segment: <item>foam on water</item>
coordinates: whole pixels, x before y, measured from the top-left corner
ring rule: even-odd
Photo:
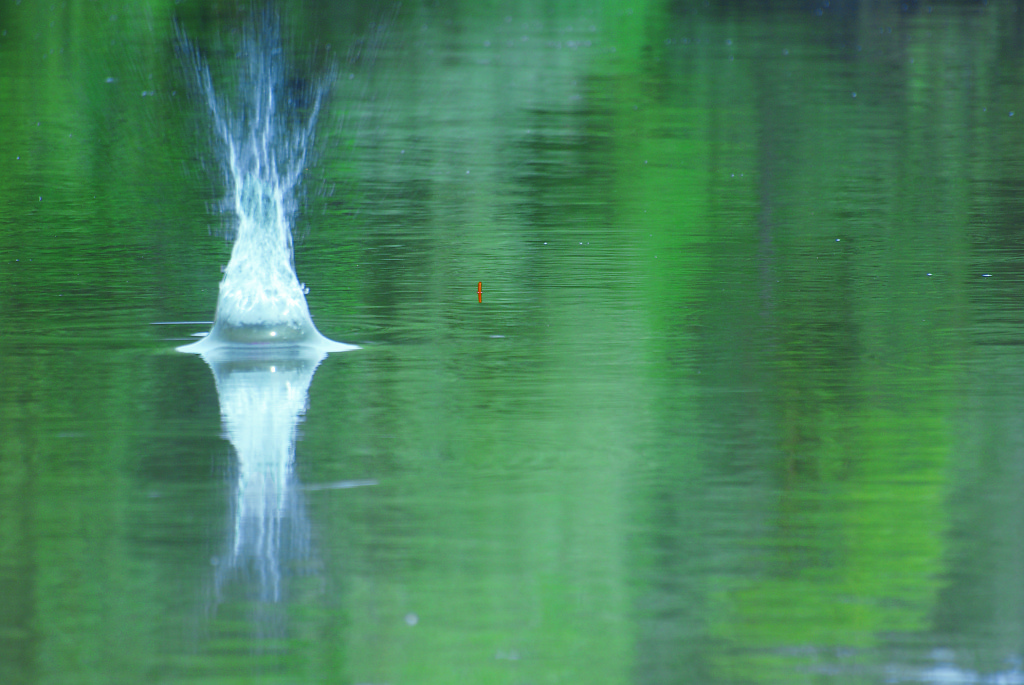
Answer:
[[[291,221],[295,208],[295,192],[306,162],[325,90],[325,83],[315,83],[296,95],[293,79],[286,79],[282,58],[283,52],[276,20],[269,14],[252,23],[257,27],[244,35],[234,104],[216,95],[209,65],[179,30],[185,63],[192,70],[212,116],[214,128],[222,148],[229,191],[225,202],[235,215],[237,230],[231,256],[221,281],[213,330],[199,342],[177,348],[182,352],[204,353],[220,348],[237,348],[247,354],[254,347],[302,346],[326,352],[358,349],[353,345],[332,341],[320,334],[313,323],[305,297],[306,289],[299,281],[294,267]]]

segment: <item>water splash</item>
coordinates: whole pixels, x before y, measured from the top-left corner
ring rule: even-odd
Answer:
[[[270,13],[254,18],[253,28],[244,30],[240,54],[241,68],[237,77],[235,105],[216,94],[209,65],[179,27],[178,34],[183,60],[192,73],[212,117],[214,130],[221,147],[229,191],[224,203],[236,214],[237,230],[231,256],[220,285],[214,325],[210,333],[199,342],[177,348],[182,352],[201,353],[224,347],[250,353],[253,347],[302,346],[325,352],[358,349],[353,345],[331,341],[315,329],[305,297],[307,290],[299,281],[294,267],[291,220],[295,212],[295,193],[307,160],[328,79],[303,89],[286,77],[278,21]]]

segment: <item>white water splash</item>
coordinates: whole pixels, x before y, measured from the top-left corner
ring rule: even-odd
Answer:
[[[201,353],[222,347],[303,346],[327,352],[358,349],[353,345],[331,341],[319,333],[312,321],[305,297],[306,287],[298,281],[294,266],[291,222],[295,209],[295,192],[305,166],[326,86],[317,82],[302,92],[286,79],[282,58],[283,52],[276,19],[266,14],[243,37],[240,56],[242,67],[237,83],[236,110],[215,91],[209,66],[179,29],[184,61],[193,72],[211,114],[215,131],[221,144],[229,190],[226,202],[237,218],[237,236],[221,283],[213,329],[203,340],[177,349],[184,352]]]

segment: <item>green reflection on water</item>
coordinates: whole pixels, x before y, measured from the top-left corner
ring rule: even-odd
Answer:
[[[200,107],[188,99],[173,47],[172,12],[227,67],[236,10],[142,2],[123,7],[7,5],[0,12],[0,157],[0,326],[0,682],[450,682],[760,682],[927,682],[934,649],[948,650],[964,678],[996,673],[1021,652],[1019,461],[1021,248],[1017,235],[1020,65],[1011,8],[919,5],[766,8],[686,3],[403,6],[381,31],[375,7],[292,6],[284,18],[299,53],[314,42],[344,56],[361,44],[373,48],[342,67],[299,219],[296,264],[321,330],[365,346],[350,358],[325,360],[310,387],[309,412],[297,429],[295,481],[309,528],[309,555],[284,559],[280,601],[261,599],[251,576],[215,583],[233,527],[231,491],[240,457],[225,439],[210,369],[169,349],[204,325],[153,326],[154,321],[209,320],[227,251],[222,220],[206,211],[223,195]],[[373,489],[302,489],[351,479],[376,479]]]

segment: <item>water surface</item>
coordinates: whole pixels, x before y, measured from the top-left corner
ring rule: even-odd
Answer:
[[[0,427],[0,675],[2,683],[137,682],[514,683],[908,683],[1024,681],[1022,349],[1022,43],[1017,8],[1003,3],[830,3],[526,3],[511,7],[412,3],[383,14],[378,6],[306,2],[281,14],[291,59],[315,82],[334,59],[338,79],[324,107],[295,225],[296,268],[319,331],[363,348],[337,356],[222,363],[173,352],[211,322],[231,227],[211,127],[175,51],[175,17],[208,56],[215,76],[230,73],[246,12],[169,3],[13,4],[0,11]]]

